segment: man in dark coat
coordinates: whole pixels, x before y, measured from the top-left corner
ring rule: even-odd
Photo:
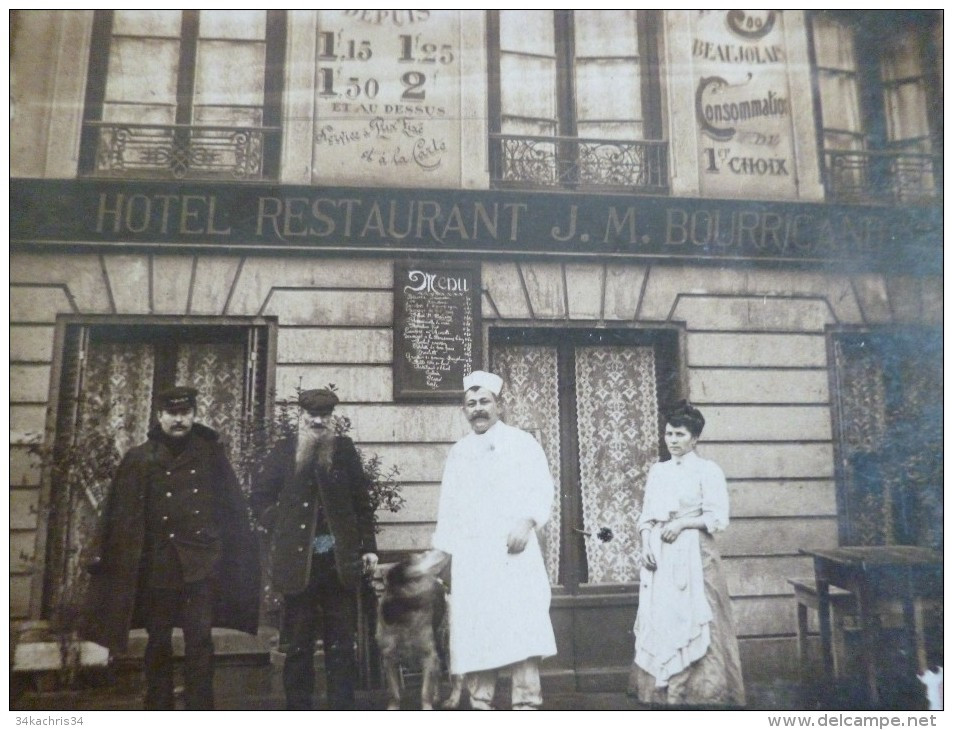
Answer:
[[[322,619],[329,708],[335,710],[353,709],[357,671],[355,645],[357,591],[362,574],[373,570],[377,563],[373,510],[369,496],[370,485],[354,444],[348,437],[336,436],[330,416],[339,399],[331,390],[321,389],[300,392],[299,399],[301,414],[296,438],[285,441],[274,450],[254,482],[250,501],[261,525],[272,533],[272,586],[285,597],[281,642],[288,646],[284,669],[284,685],[288,709],[311,709],[314,690],[314,655],[319,613]]]
[[[88,569],[91,575],[83,622],[85,637],[118,653],[127,649],[129,629],[143,627],[149,632],[144,664],[146,683],[145,709],[174,709],[172,627],[181,626],[185,643],[185,707],[190,710],[213,709],[213,626],[232,628],[251,633],[257,632],[260,579],[257,542],[238,481],[215,431],[195,422],[196,389],[176,386],[157,395],[157,425],[151,429],[146,442],[129,450],[122,461],[106,498]]]

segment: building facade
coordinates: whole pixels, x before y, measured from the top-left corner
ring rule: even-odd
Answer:
[[[269,416],[299,389],[335,384],[359,446],[400,469],[405,507],[382,515],[381,548],[389,555],[428,548],[446,451],[469,430],[459,411],[459,377],[468,368],[489,367],[507,379],[505,420],[535,433],[548,455],[559,494],[543,539],[560,652],[543,666],[581,690],[619,682],[631,661],[640,547],[635,529],[648,466],[666,456],[659,414],[674,400],[689,398],[708,418],[699,451],[726,471],[732,503],[732,525],[719,537],[747,674],[796,674],[795,616],[789,578],[812,574],[804,549],[885,542],[942,546],[941,360],[942,18],[938,12],[438,10],[101,11],[14,11],[11,29],[11,613],[13,620],[46,619],[80,557],[96,493],[65,503],[55,470],[37,459],[35,443],[87,446],[90,433],[108,433],[108,450],[122,452],[145,436],[154,391],[187,379],[202,391],[199,418],[227,434],[238,459],[243,427]]]

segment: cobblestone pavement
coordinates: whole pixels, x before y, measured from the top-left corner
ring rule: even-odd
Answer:
[[[15,681],[11,681],[10,709],[27,711],[56,710],[86,711],[109,710],[128,711],[141,709],[141,682],[128,680],[124,682],[101,680],[99,685],[70,691],[32,686],[17,687]],[[240,711],[284,710],[284,703],[279,678],[271,677],[263,687],[261,681],[248,679],[232,686],[216,672],[216,709]],[[622,692],[544,692],[543,710],[595,711],[600,710],[625,711],[650,710]],[[748,685],[749,710],[801,710],[814,709],[809,701],[805,701],[800,686],[796,682],[780,681],[768,684]],[[384,689],[357,692],[357,710],[384,710],[387,699]],[[412,683],[408,683],[402,705],[403,710],[419,710],[419,689]],[[503,690],[497,694],[501,710],[508,708],[508,694]],[[322,709],[323,687],[317,688],[316,709]],[[268,673],[270,668],[247,668],[244,674]],[[446,686],[442,696],[448,693]],[[245,692],[240,685],[246,685]]]

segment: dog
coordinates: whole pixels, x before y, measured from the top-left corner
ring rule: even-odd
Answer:
[[[374,582],[379,595],[377,617],[376,640],[380,651],[388,697],[387,710],[399,710],[401,698],[400,661],[418,661],[422,672],[421,709],[431,710],[438,698],[441,670],[441,653],[446,657],[447,616],[448,612],[447,589],[439,574],[446,561],[430,552],[411,556],[393,565],[383,573],[382,582]],[[456,702],[460,704],[458,690]]]

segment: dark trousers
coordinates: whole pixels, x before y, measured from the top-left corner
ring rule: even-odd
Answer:
[[[287,647],[283,676],[288,710],[312,710],[315,679],[314,664],[314,652],[320,615],[323,631],[328,703],[330,710],[354,710],[354,692],[357,679],[356,648],[356,609],[354,592],[345,588],[338,578],[332,554],[314,555],[309,583],[302,593],[284,596],[284,614],[282,626],[282,641]]]
[[[211,583],[207,580],[181,584],[182,588],[146,588],[146,626],[148,637],[144,660],[146,685],[145,708],[149,710],[174,710],[174,694],[172,632],[178,621],[183,630],[185,646],[185,707],[189,710],[213,710],[213,645],[211,632],[213,611]]]

